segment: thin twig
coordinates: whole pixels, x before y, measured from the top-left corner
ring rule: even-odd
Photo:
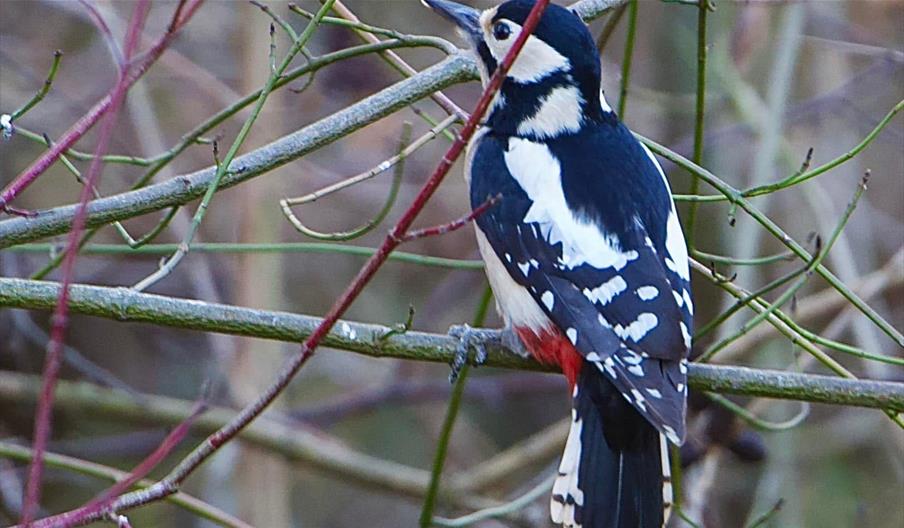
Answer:
[[[406,121],[403,126],[403,130],[400,141],[398,158],[389,191],[383,205],[376,215],[361,226],[342,232],[323,233],[305,226],[289,206],[289,200],[284,199],[279,202],[283,213],[295,229],[307,236],[320,240],[335,241],[349,241],[367,234],[383,222],[391,210],[397,199],[404,172],[404,158],[402,154],[410,141],[411,131],[411,123]]]
[[[450,222],[440,225],[430,227],[408,232],[397,241],[401,242],[407,242],[422,238],[443,235],[457,230],[467,225],[483,214],[488,209],[497,203],[501,198],[501,194],[487,200],[482,204],[474,209],[468,214]]]
[[[127,60],[124,55],[123,51],[119,44],[114,37],[108,25],[103,17],[93,4],[87,0],[77,0],[88,13],[88,16],[95,25],[101,35],[111,54],[117,67],[120,72],[126,67]]]
[[[42,101],[51,88],[59,67],[63,53],[61,50],[54,51],[52,64],[47,76],[41,87],[35,95],[21,107],[12,113],[9,121],[12,123],[26,114],[29,110]]]
[[[468,114],[457,105],[447,96],[442,91],[438,91],[430,96],[439,106],[451,116],[456,116],[461,122],[465,122],[469,118]],[[398,55],[398,54],[391,50],[387,50],[381,54],[386,60],[404,74],[410,76],[419,73]],[[337,0],[334,5],[334,9],[342,18],[356,23],[360,23],[360,19],[349,9],[343,4],[341,0]],[[363,28],[356,28],[356,33],[364,40],[371,43],[378,43],[379,39],[371,32]],[[395,35],[390,35],[391,39]]]
[[[282,207],[298,205],[316,201],[324,197],[372,178],[391,168],[412,154],[421,147],[435,138],[441,132],[453,124],[458,119],[454,116],[449,116],[425,134],[410,144],[398,154],[382,162],[368,171],[359,174],[300,197],[283,199],[280,203]]]
[[[226,243],[209,242],[192,244],[192,251],[198,253],[242,254],[251,253],[325,253],[369,257],[376,252],[377,248],[341,244],[313,243]],[[89,255],[157,256],[171,254],[178,249],[178,244],[150,244],[134,248],[124,244],[89,244],[80,249],[80,254]],[[483,264],[481,260],[454,259],[396,251],[389,256],[390,260],[432,267],[469,270],[483,270]],[[9,248],[4,251],[11,252],[53,254],[62,249],[54,244],[30,244]]]
[[[630,82],[630,77],[636,33],[638,5],[639,0],[629,0],[627,5],[628,7],[628,16],[626,41],[622,65],[620,84],[620,96],[618,104],[618,113],[619,119],[624,120],[625,116],[627,102],[627,98]]]
[[[704,143],[705,107],[706,87],[707,39],[707,17],[708,9],[707,2],[700,2],[698,6],[697,33],[697,78],[695,116],[693,162],[702,166]],[[692,251],[696,246],[696,222],[698,203],[693,201],[689,206],[686,226],[684,230],[688,247]],[[700,181],[696,174],[691,173],[691,184],[689,192],[692,196],[698,194]]]
[[[477,464],[467,470],[460,472],[451,479],[452,487],[456,489],[485,490],[497,485],[511,475],[529,465],[548,460],[562,451],[571,423],[571,418],[567,417],[554,423],[540,431],[528,437],[507,449],[496,454],[492,457]]]
[[[542,480],[535,486],[520,496],[505,504],[498,506],[483,509],[464,516],[453,519],[449,519],[440,517],[435,517],[431,519],[433,525],[452,528],[470,526],[480,521],[505,516],[521,510],[546,493],[551,489],[558,474],[552,473],[546,478]]]

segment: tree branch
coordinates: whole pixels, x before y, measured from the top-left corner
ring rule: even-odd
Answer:
[[[261,310],[134,292],[126,288],[72,285],[70,304],[71,313],[89,315],[126,322],[140,322],[172,327],[295,342],[305,340],[321,322],[321,318],[282,312]],[[689,383],[693,389],[723,393],[776,398],[904,411],[904,383],[842,379],[834,377],[738,367],[690,364]],[[458,342],[450,336],[412,331],[382,339],[391,329],[385,326],[344,321],[340,321],[322,342],[325,346],[371,356],[448,363],[453,358]],[[51,311],[60,289],[57,283],[0,277],[0,306]],[[502,348],[489,345],[487,366],[548,372],[552,369]]]

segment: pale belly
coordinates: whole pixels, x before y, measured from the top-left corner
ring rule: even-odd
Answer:
[[[551,322],[527,289],[514,281],[479,227],[475,226],[475,230],[479,248],[483,259],[485,263],[486,273],[496,300],[497,310],[503,318],[507,326],[520,328],[525,327],[529,328],[538,334],[544,329],[551,326]]]

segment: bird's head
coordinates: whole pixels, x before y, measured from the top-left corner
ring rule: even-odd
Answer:
[[[587,27],[577,14],[563,7],[550,4],[509,71],[487,121],[489,126],[504,134],[539,137],[550,137],[576,130],[588,119],[600,119],[612,111],[600,97],[600,63],[597,48]],[[448,0],[422,0],[424,4],[455,23],[477,54],[482,79],[485,84],[515,42],[535,0],[510,0],[492,8],[482,11]]]

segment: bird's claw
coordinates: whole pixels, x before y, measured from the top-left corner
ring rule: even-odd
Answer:
[[[475,351],[474,362],[475,366],[481,365],[486,362],[488,355],[486,343],[494,338],[498,339],[497,332],[490,330],[475,329],[466,324],[452,326],[449,330],[448,334],[459,341],[456,351],[450,364],[451,370],[449,377],[450,383],[454,383],[457,379],[462,369],[468,363],[469,355],[468,357],[469,349],[473,347]]]

